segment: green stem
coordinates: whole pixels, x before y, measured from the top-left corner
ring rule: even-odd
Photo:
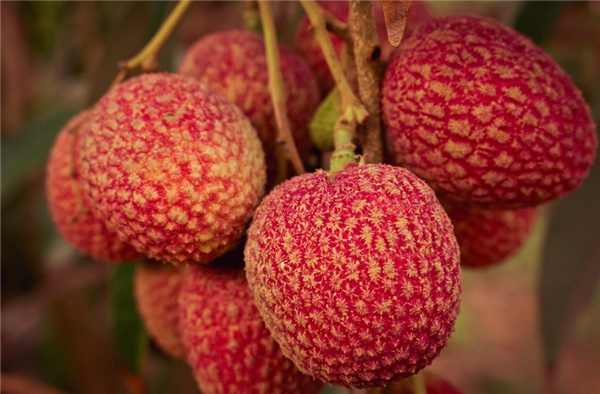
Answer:
[[[326,25],[325,11],[313,0],[299,0],[304,9],[309,19],[314,30],[315,37],[320,46],[329,68],[339,90],[341,95],[342,107],[342,114],[349,124],[355,122],[362,123],[367,116],[368,112],[352,90],[345,76],[344,72],[330,38]]]
[[[347,164],[355,162],[355,150],[356,146],[352,142],[354,137],[355,123],[348,124],[342,116],[339,117],[334,128],[333,134],[335,150],[332,154],[330,162],[330,172],[335,175],[336,172],[344,168]]]
[[[293,139],[287,115],[287,108],[285,88],[281,72],[281,66],[275,26],[270,4],[268,0],[260,0],[259,5],[260,15],[263,28],[266,51],[267,64],[269,77],[269,88],[274,109],[277,124],[279,132],[277,140],[279,144],[292,164],[297,174],[303,174],[306,172],[303,164],[296,147]]]
[[[130,72],[139,67],[145,72],[150,72],[157,71],[158,65],[157,56],[181,21],[191,5],[194,2],[190,0],[180,0],[173,10],[153,37],[139,53],[132,58],[120,64],[121,70],[111,85],[110,89],[112,89],[126,78]]]
[[[413,391],[414,394],[427,394],[427,390],[421,374],[415,374],[410,377],[411,381],[412,381]]]
[[[257,0],[243,0],[243,14],[244,24],[246,29],[257,33],[262,34],[261,19]]]

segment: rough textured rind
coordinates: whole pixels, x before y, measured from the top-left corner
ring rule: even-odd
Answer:
[[[294,48],[305,57],[309,65],[317,77],[322,95],[327,94],[335,84],[326,61],[310,27],[310,22],[306,16],[299,23],[296,33]],[[387,61],[394,49],[388,41],[383,12],[381,5],[379,1],[373,1],[374,8],[373,13],[376,24],[378,34],[381,44],[381,59]],[[431,18],[427,5],[420,1],[414,1],[408,14],[406,35]],[[349,1],[323,1],[319,3],[323,9],[331,13],[338,19],[344,22],[348,21]],[[333,33],[330,33],[330,37],[338,55],[341,56],[344,41]],[[349,78],[355,78],[356,70],[351,70]]]
[[[459,251],[450,221],[430,187],[406,169],[384,165],[347,165],[332,181],[326,172],[311,173],[292,178],[274,189],[262,202],[248,231],[245,255],[247,277],[259,310],[267,326],[285,354],[303,371],[327,382],[348,387],[370,387],[383,386],[411,375],[430,363],[447,343],[459,309],[461,282]]]
[[[459,390],[448,381],[438,375],[427,371],[420,373],[425,384],[426,394],[462,394],[462,391]],[[414,384],[411,378],[385,388],[382,394],[417,394],[414,390]]]
[[[185,349],[182,342],[179,321],[178,298],[184,274],[184,269],[158,263],[152,263],[144,262],[136,267],[134,279],[134,292],[138,311],[149,334],[163,351],[174,358],[182,360],[185,356]]]
[[[561,196],[576,188],[585,178],[593,161],[597,142],[595,128],[589,108],[569,78],[550,57],[528,39],[490,19],[472,16],[452,16],[438,19],[424,26],[403,42],[397,55],[393,57],[384,75],[382,87],[382,109],[388,145],[394,164],[404,165],[428,182],[437,192],[454,201],[476,203],[489,208],[518,208],[537,205]]]
[[[275,153],[278,131],[268,84],[268,70],[265,52],[264,40],[260,35],[244,30],[235,30],[224,32],[218,32],[203,37],[188,50],[179,68],[179,74],[190,76],[208,85],[224,94],[248,116],[258,133],[266,153],[270,172],[276,173],[277,162],[275,158]],[[279,47],[282,76],[286,92],[287,114],[294,139],[301,156],[306,158],[311,148],[308,125],[319,103],[319,94],[316,78],[304,59],[287,48]]]
[[[319,392],[323,384],[312,377],[301,373],[289,359],[285,358],[264,324],[253,301],[243,270],[212,264],[208,266],[192,267],[185,278],[179,300],[183,337],[188,355],[188,360],[201,391],[206,394],[315,394]]]
[[[109,228],[149,258],[176,263],[205,263],[232,249],[243,234],[245,226],[264,191],[266,173],[263,152],[255,130],[241,111],[219,93],[189,78],[167,74],[144,74],[120,85],[103,97],[95,107],[91,120],[82,137],[80,165],[84,191],[106,220]]]
[[[487,210],[464,204],[460,204],[442,200],[443,205],[454,226],[454,230],[461,252],[461,267],[480,268],[492,266],[505,261],[509,256],[518,251],[528,238],[535,223],[537,215],[537,208],[526,208],[515,210]]]
[[[60,234],[68,243],[81,252],[95,259],[116,262],[131,261],[140,255],[130,246],[120,241],[116,235],[108,230],[100,216],[95,212],[82,191],[79,182],[79,170],[73,164],[80,153],[76,142],[79,137],[79,131],[89,115],[90,111],[82,111],[70,120],[59,133],[51,150],[47,166],[46,181],[45,185],[50,214]]]

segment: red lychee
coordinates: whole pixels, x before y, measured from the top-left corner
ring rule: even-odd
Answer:
[[[537,216],[537,208],[526,208],[515,210],[487,210],[465,204],[460,204],[442,200],[442,203],[452,222],[461,253],[461,267],[478,268],[488,267],[500,263],[520,249],[530,234]]]
[[[185,349],[182,342],[179,321],[178,298],[184,273],[182,268],[156,263],[144,262],[136,267],[134,279],[134,290],[137,309],[149,334],[163,351],[172,357],[178,359],[185,358]]]
[[[108,230],[102,219],[95,211],[83,193],[79,181],[79,171],[75,164],[79,151],[77,143],[82,125],[88,121],[90,111],[85,110],[73,117],[60,131],[51,150],[47,166],[47,172],[45,185],[50,214],[60,234],[68,243],[81,252],[95,259],[116,262],[121,262],[136,259],[139,255],[132,247],[120,241],[114,233]]]
[[[278,131],[268,84],[268,70],[266,58],[264,40],[260,35],[244,30],[234,30],[214,33],[203,37],[188,50],[179,68],[180,74],[192,77],[223,93],[247,115],[257,130],[267,156],[267,161],[270,173],[276,171],[275,151]],[[303,58],[287,48],[279,47],[282,77],[285,85],[287,114],[294,139],[301,156],[306,157],[311,149],[308,125],[319,103],[319,93],[315,76]]]
[[[323,96],[332,89],[335,83],[329,69],[320,47],[311,30],[310,23],[306,16],[299,23],[296,33],[294,48],[307,59],[308,64],[312,69],[317,77],[321,92]],[[376,24],[377,31],[381,44],[381,58],[387,61],[394,49],[388,41],[383,11],[380,2],[373,2],[373,13]],[[429,11],[429,7],[422,1],[413,1],[410,9],[408,15],[406,31],[408,33],[427,21],[432,17]],[[323,1],[319,3],[321,7],[343,22],[348,22],[349,5],[349,1]],[[338,55],[340,57],[344,46],[344,40],[330,32],[330,37]]]
[[[80,163],[82,184],[90,200],[105,219],[109,228],[149,258],[176,263],[205,263],[233,248],[243,234],[247,223],[264,191],[266,173],[263,152],[255,130],[241,111],[219,93],[189,78],[167,74],[144,74],[119,85],[100,100],[93,111],[89,125],[82,134]]]
[[[428,372],[422,372],[418,375],[422,375],[423,382],[425,386],[426,394],[462,394],[462,392],[452,385],[450,382],[434,373],[426,371]],[[414,388],[414,382],[410,379],[406,379],[385,388],[382,394],[417,394]]]
[[[185,278],[179,298],[181,324],[188,360],[201,391],[206,394],[244,393],[249,394],[315,394],[319,392],[323,383],[300,372],[289,359],[285,358],[262,321],[253,300],[245,278],[243,269],[212,264],[208,266],[191,267]]]
[[[295,177],[275,188],[262,202],[249,229],[245,252],[247,277],[261,316],[283,351],[301,370],[327,382],[348,387],[368,387],[383,386],[411,375],[429,364],[447,344],[459,309],[461,282],[459,251],[450,220],[430,187],[406,169],[384,165],[352,165],[348,165],[332,179],[323,171]]]
[[[384,75],[382,87],[382,111],[387,130],[388,145],[394,164],[404,165],[424,179],[441,195],[453,201],[475,203],[488,208],[511,209],[534,206],[566,194],[578,186],[585,178],[593,161],[596,144],[595,126],[590,116],[590,111],[580,92],[555,62],[529,39],[491,19],[473,16],[450,16],[435,20],[421,28],[401,44],[400,50],[392,59]]]

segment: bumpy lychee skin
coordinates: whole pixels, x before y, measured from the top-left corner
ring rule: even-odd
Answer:
[[[77,142],[81,128],[86,123],[90,113],[86,110],[79,113],[68,122],[59,133],[51,150],[47,166],[47,170],[45,188],[51,216],[60,234],[68,243],[81,252],[95,259],[116,262],[135,260],[139,255],[132,247],[120,241],[114,233],[108,230],[104,222],[89,203],[83,192],[79,183],[80,176],[78,168],[74,164],[79,153]]]
[[[310,23],[306,16],[299,23],[296,33],[294,48],[306,58],[309,65],[316,75],[323,95],[330,91],[335,83],[321,49],[311,30]],[[373,2],[373,13],[376,24],[377,31],[381,44],[381,58],[387,61],[394,49],[388,41],[383,12],[380,2]],[[408,17],[406,29],[407,34],[424,23],[432,18],[427,5],[421,1],[413,1]],[[323,1],[319,3],[323,9],[329,12],[338,19],[344,22],[348,21],[349,1]],[[344,45],[344,40],[330,32],[330,37],[338,56],[340,56]],[[355,74],[354,69],[350,74],[351,79]]]
[[[203,37],[188,50],[179,68],[179,74],[190,76],[208,85],[224,94],[247,115],[258,132],[267,156],[267,163],[274,164],[268,168],[276,169],[275,151],[277,138],[277,126],[268,84],[268,70],[265,52],[264,40],[260,35],[244,30],[235,30],[215,33]],[[307,156],[311,148],[308,125],[319,103],[319,94],[316,78],[304,59],[289,49],[280,46],[279,50],[282,76],[286,92],[287,113],[292,133],[299,151],[303,157]]]
[[[265,326],[253,301],[243,270],[230,267],[221,267],[212,264],[208,266],[197,266],[190,269],[184,280],[179,302],[183,338],[188,354],[187,358],[201,391],[206,394],[221,394],[236,393],[259,394],[315,394],[319,392],[323,384],[312,377],[301,373],[290,360],[285,357]]]
[[[267,326],[285,354],[303,371],[327,382],[348,387],[368,387],[383,386],[411,375],[430,363],[447,343],[459,309],[461,278],[459,251],[450,221],[430,187],[406,169],[384,165],[348,165],[332,180],[325,171],[294,177],[274,189],[262,202],[249,229],[245,252],[247,277],[259,310]]]
[[[461,394],[463,393],[450,383],[450,382],[436,374],[429,372],[421,372],[427,394]],[[414,387],[414,381],[407,379],[393,385],[386,387],[382,394],[416,394]]]
[[[524,208],[516,210],[485,210],[472,205],[454,203],[447,201],[441,201],[454,226],[455,233],[461,252],[461,267],[480,268],[493,266],[504,261],[511,255],[517,252],[525,242],[533,229],[537,215],[538,208]]]
[[[144,262],[136,267],[134,279],[134,291],[137,309],[149,334],[163,351],[170,356],[177,359],[183,359],[185,355],[185,349],[182,342],[179,321],[178,299],[184,274],[184,269],[160,263]]]
[[[89,124],[82,136],[80,165],[84,190],[108,223],[108,227],[149,258],[175,263],[205,263],[233,248],[244,232],[245,226],[264,191],[266,174],[263,152],[255,130],[241,111],[219,93],[189,78],[167,74],[145,74],[123,83],[104,96],[96,106]]]
[[[384,75],[382,87],[382,111],[387,130],[388,145],[394,164],[404,165],[428,182],[438,193],[453,201],[475,203],[488,208],[513,209],[537,205],[564,195],[578,186],[585,178],[593,161],[597,139],[589,108],[570,79],[551,58],[526,37],[487,18],[472,16],[450,16],[435,20],[424,26],[401,44],[400,51],[391,61]]]

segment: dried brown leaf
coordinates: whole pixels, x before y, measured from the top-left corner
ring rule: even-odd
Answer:
[[[388,39],[388,40],[393,47],[398,47],[402,40],[406,25],[408,12],[412,4],[412,0],[404,0],[400,1],[394,0],[381,0],[384,15]]]

